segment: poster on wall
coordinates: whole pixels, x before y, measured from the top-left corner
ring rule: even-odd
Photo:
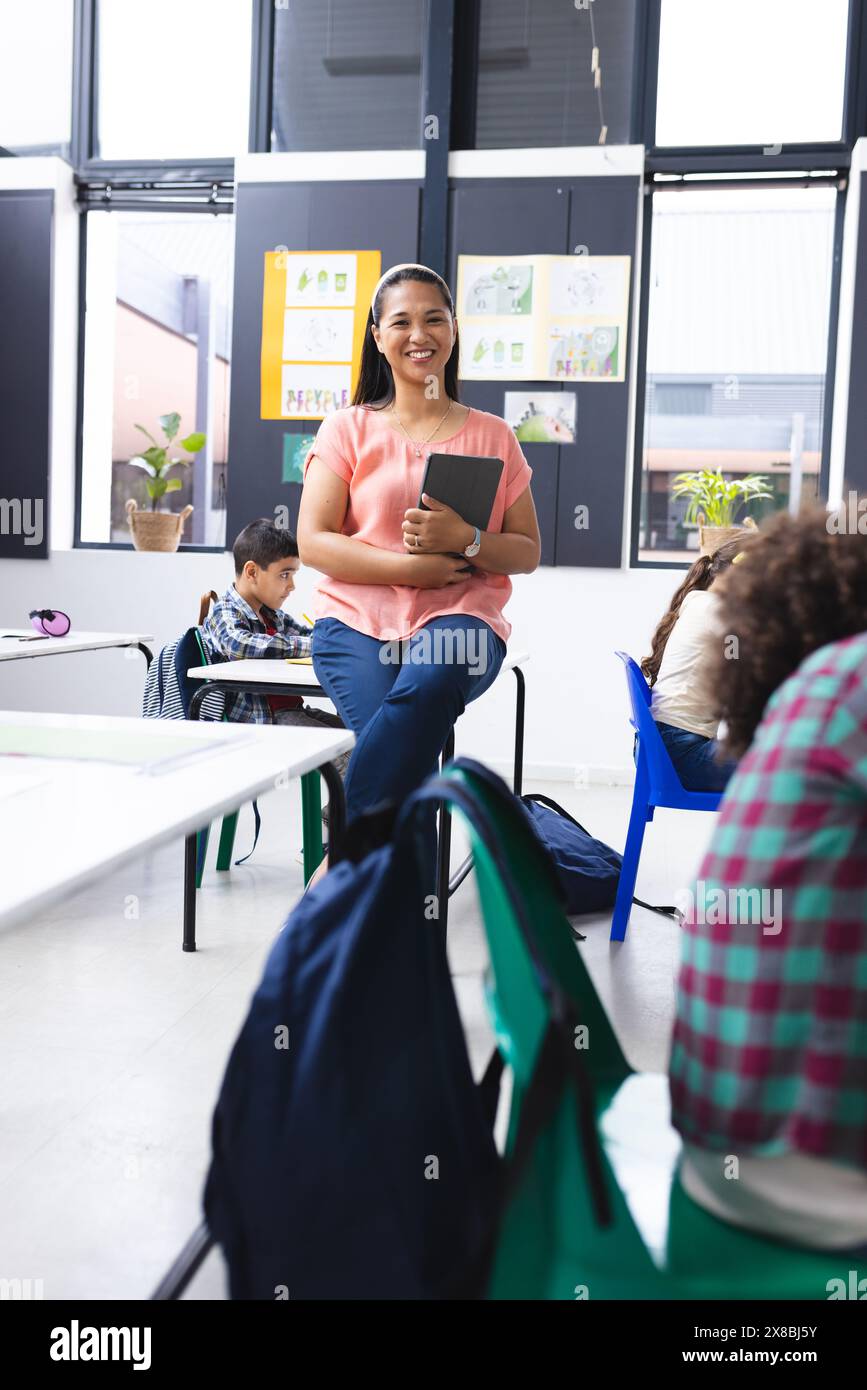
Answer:
[[[282,250],[265,253],[261,354],[261,419],[319,420],[351,403],[360,368],[361,351],[371,296],[382,271],[380,251],[330,252],[296,252]]]
[[[506,391],[504,397],[504,418],[514,431],[520,443],[541,443],[573,444],[576,437],[576,396],[574,392],[518,392]]]
[[[599,382],[625,381],[631,256],[517,256],[498,261],[486,256],[458,256],[457,308],[461,337],[460,377],[470,380],[537,380]]]

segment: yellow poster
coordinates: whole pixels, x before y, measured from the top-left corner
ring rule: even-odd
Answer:
[[[461,341],[460,375],[462,379],[520,381],[616,382],[625,380],[631,258],[627,256],[514,256],[499,261],[491,257],[462,255],[458,257],[457,310]]]
[[[331,252],[293,252],[284,250],[265,253],[261,355],[261,419],[320,419],[350,404],[359,375],[362,346],[372,294],[382,272],[380,251]]]

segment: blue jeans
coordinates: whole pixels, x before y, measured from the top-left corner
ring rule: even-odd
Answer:
[[[737,766],[733,761],[723,762],[717,761],[718,741],[672,726],[658,722],[657,727],[676,771],[685,789],[691,791],[723,791]]]
[[[311,654],[317,679],[356,738],[345,781],[349,821],[385,801],[401,802],[434,772],[447,737],[466,705],[484,693],[497,677],[506,651],[504,642],[481,619],[461,614],[438,616],[406,641],[381,641],[358,632],[333,617],[316,621]]]

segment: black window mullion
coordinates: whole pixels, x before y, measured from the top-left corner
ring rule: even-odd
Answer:
[[[636,6],[633,66],[633,83],[630,128],[631,143],[644,145],[649,151],[655,144],[655,134],[661,6],[661,0],[639,0]]]
[[[72,99],[70,152],[70,162],[77,172],[90,160],[93,150],[93,134],[95,127],[95,22],[96,0],[74,0]]]
[[[450,147],[457,150],[467,150],[476,148],[476,122],[479,63],[481,0],[463,0],[456,6],[454,37],[451,126]]]
[[[250,152],[271,152],[273,92],[274,55],[274,0],[253,0],[253,31],[251,53],[250,116],[249,147]]]
[[[829,324],[824,393],[820,470],[818,483],[820,500],[828,500],[830,474],[830,455],[833,421],[833,411],[835,391],[838,326],[841,280],[844,223],[846,199],[845,192],[838,192],[835,210],[832,275],[829,311]]]
[[[448,168],[452,81],[452,56],[455,25],[455,0],[429,0],[427,33],[423,65],[421,131],[420,143],[426,154],[419,251],[421,262],[444,277],[447,272]],[[428,122],[434,117],[437,123],[435,138],[429,138]]]

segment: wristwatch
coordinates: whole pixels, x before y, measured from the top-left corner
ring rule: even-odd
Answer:
[[[479,528],[475,526],[474,531],[475,532],[473,541],[464,549],[463,554],[467,559],[472,559],[479,553],[481,545],[481,532]]]

